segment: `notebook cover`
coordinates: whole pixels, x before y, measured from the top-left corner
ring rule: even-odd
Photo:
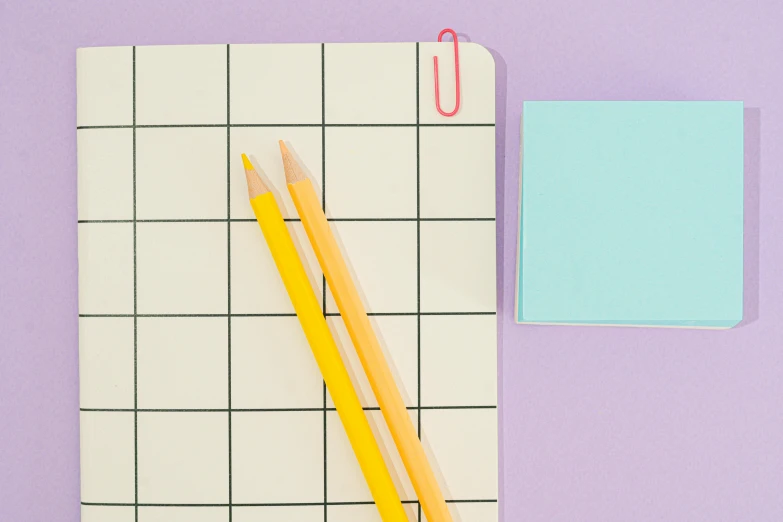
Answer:
[[[436,113],[431,59],[440,56],[443,107],[454,103],[453,46],[449,43],[395,43],[387,44],[216,45],[89,48],[77,52],[79,300],[82,522],[216,522],[262,520],[309,522],[378,520],[377,511],[250,207],[240,153],[249,155],[271,185],[294,237],[388,462],[411,521],[419,519],[416,498],[289,197],[277,140],[286,140],[316,185],[405,400],[456,519],[466,522],[497,521],[498,476],[494,61],[488,51],[476,44],[461,44],[462,110],[452,119]]]
[[[522,119],[522,160],[516,318],[517,322],[723,328],[733,326],[742,320],[743,242],[743,102],[525,102]]]

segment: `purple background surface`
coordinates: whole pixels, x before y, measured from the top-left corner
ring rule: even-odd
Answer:
[[[87,0],[68,2],[0,0],[0,443],[0,521],[78,521],[79,515],[75,108],[75,50],[77,46],[188,43],[433,41],[441,28],[450,27],[493,50],[497,63],[498,127],[498,186],[501,359],[501,513],[506,521],[783,521],[783,240],[783,85],[783,7],[779,0],[658,0],[654,1],[602,0],[575,2],[568,0],[359,2],[216,0]],[[746,107],[746,321],[731,331],[516,326],[513,319],[520,115],[522,100],[744,100]]]

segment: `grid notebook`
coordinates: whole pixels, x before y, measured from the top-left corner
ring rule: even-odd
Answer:
[[[317,187],[454,516],[460,522],[497,521],[497,420],[494,63],[488,52],[476,44],[460,44],[462,108],[455,118],[440,117],[434,106],[432,56],[440,55],[443,106],[453,106],[452,44],[388,44],[231,45],[89,48],[77,52],[77,85],[82,522],[369,522],[380,519],[249,205],[240,154],[245,151],[271,182],[302,256],[396,481],[411,520],[422,520],[416,498],[287,192],[277,139],[288,141]]]

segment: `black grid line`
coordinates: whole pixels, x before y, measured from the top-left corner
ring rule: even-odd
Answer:
[[[313,128],[326,127],[417,127],[421,126],[426,127],[494,127],[495,123],[401,123],[374,124],[360,123],[346,123],[342,124],[330,123],[297,124],[285,123],[271,123],[267,124],[162,124],[132,125],[77,126],[77,130],[138,128],[142,129],[149,128],[198,128],[233,127],[237,128],[246,127],[309,127]]]
[[[326,147],[325,96],[325,43],[321,43],[321,100],[322,104],[321,113],[322,153],[322,178],[321,182],[322,200],[322,210],[326,216]],[[328,503],[328,460],[327,456],[328,446],[327,435],[328,431],[327,414],[327,388],[324,380],[323,385],[323,450],[324,466],[323,468],[324,522],[327,522],[328,518],[327,501]],[[326,317],[326,283],[325,274],[322,274],[322,311]]]
[[[227,199],[226,203],[227,211],[227,327],[227,335],[228,399],[228,476],[228,522],[232,522],[233,511],[231,506],[233,489],[232,480],[232,397],[231,393],[232,383],[231,359],[232,355],[231,348],[232,341],[231,284],[231,159],[230,95],[230,45],[226,44],[226,105],[227,137],[226,141],[227,153],[226,177],[227,181]]]
[[[80,408],[80,412],[130,412],[153,413],[187,413],[202,412],[206,413],[247,412],[320,412],[325,409],[322,407],[298,407],[294,408],[234,408],[230,409],[222,408],[174,408],[170,409],[166,408]],[[425,410],[464,410],[487,409],[497,409],[497,405],[446,405],[440,406],[434,405],[432,406],[407,406],[406,409],[410,411]],[[363,411],[380,411],[379,407],[367,406],[369,407],[362,407]],[[327,407],[325,411],[336,412],[336,407]]]
[[[417,430],[419,439],[421,439],[421,232],[421,206],[420,202],[421,196],[420,173],[420,108],[419,104],[420,100],[419,44],[417,41],[415,50],[416,54],[416,120],[417,124],[416,129],[416,197],[417,219],[416,223],[417,247],[416,257],[417,257],[416,285],[417,297],[417,407]],[[418,521],[422,520],[422,510],[421,503],[417,502]]]
[[[137,411],[138,405],[138,342],[137,293],[137,227],[136,220],[137,216],[136,193],[136,46],[132,47],[132,120],[133,124],[132,137],[132,165],[133,235],[133,305],[134,315],[133,320],[134,338],[133,342],[134,348],[134,366],[133,370],[134,388],[134,501],[135,505],[134,510],[135,522],[138,522],[138,505],[139,501],[138,492],[138,415]]]
[[[336,501],[334,502],[315,502],[283,503],[243,503],[223,504],[219,503],[209,504],[155,503],[151,503],[137,504],[139,507],[249,507],[297,507],[320,506],[344,506],[373,505],[374,501]],[[447,499],[446,502],[456,504],[489,503],[497,503],[499,499]],[[113,507],[134,506],[136,504],[124,503],[112,503],[80,502],[84,506],[102,506]],[[411,500],[400,500],[404,504],[417,504],[419,501]]]
[[[173,314],[79,314],[79,318],[118,318],[125,317],[129,318],[133,317],[142,318],[162,318],[166,317],[181,318],[188,318],[229,317],[230,314]],[[490,312],[390,312],[368,313],[367,316],[388,316],[392,317],[403,316],[452,316],[485,315],[497,315],[496,311]],[[232,313],[230,317],[296,317],[296,313]],[[338,312],[323,313],[325,317],[337,317],[342,315]]]
[[[436,222],[454,222],[481,221],[492,222],[497,220],[493,217],[436,218],[418,218],[329,218],[328,222],[417,222],[421,221]],[[216,218],[183,218],[161,219],[139,219],[134,222],[141,223],[205,223],[242,222],[255,223],[257,219],[247,218],[229,218],[228,219]],[[78,220],[78,224],[98,224],[105,223],[109,224],[124,223],[131,223],[135,220],[109,219],[98,219],[88,220]],[[300,222],[300,218],[285,218],[284,222]]]

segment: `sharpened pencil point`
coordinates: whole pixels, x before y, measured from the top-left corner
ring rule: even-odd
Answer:
[[[248,187],[249,198],[252,199],[264,193],[270,192],[269,188],[264,184],[254,167],[245,154],[241,154],[242,158]]]
[[[254,167],[248,158],[243,152],[241,155],[243,163],[244,169],[247,170],[255,170]]]
[[[279,144],[287,183],[292,184],[307,179],[298,163],[288,149],[283,141],[284,140],[279,140]]]

